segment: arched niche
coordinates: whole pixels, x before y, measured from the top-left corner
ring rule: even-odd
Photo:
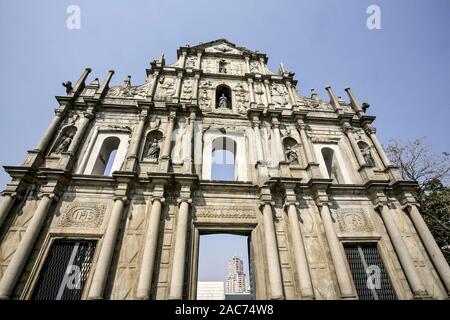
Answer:
[[[232,109],[232,91],[230,87],[224,84],[222,84],[216,87],[216,93],[215,98],[216,96],[216,101],[215,105],[217,109],[221,108]]]
[[[163,139],[163,133],[159,130],[152,130],[147,133],[144,146],[142,157],[145,160],[150,160],[157,161],[159,158],[161,150],[161,142]]]
[[[371,167],[375,167],[375,162],[370,149],[371,149],[369,145],[366,142],[362,141],[358,141],[357,143],[362,155],[363,155],[366,165]]]
[[[298,143],[294,138],[290,137],[285,137],[283,140],[283,148],[284,152],[285,160],[292,164],[297,165],[299,164],[299,147],[298,149],[299,144]]]
[[[69,125],[62,128],[53,145],[50,153],[57,154],[67,151],[71,144],[72,140],[76,133],[77,129],[74,125]]]

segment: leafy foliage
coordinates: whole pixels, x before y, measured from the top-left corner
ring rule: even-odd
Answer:
[[[418,201],[420,206],[420,210],[424,219],[442,251],[448,263],[450,263],[450,189],[448,185],[450,174],[450,153],[444,152],[440,155],[433,154],[429,145],[426,144],[424,137],[410,142],[400,142],[392,139],[386,149],[388,156],[393,163],[399,167],[402,177],[406,180],[418,181]]]

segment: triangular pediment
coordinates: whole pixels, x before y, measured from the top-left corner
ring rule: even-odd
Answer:
[[[231,54],[243,54],[244,52],[249,53],[256,53],[243,47],[239,47],[237,46],[233,43],[225,39],[218,39],[216,40],[205,43],[200,44],[193,47],[194,48],[202,49],[206,52],[216,53]]]

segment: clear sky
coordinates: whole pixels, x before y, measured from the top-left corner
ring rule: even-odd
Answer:
[[[188,44],[193,45],[223,37],[241,46],[267,53],[269,57],[269,67],[275,72],[280,62],[297,75],[299,93],[309,95],[310,88],[316,88],[321,96],[328,99],[323,88],[330,83],[336,94],[345,97],[344,87],[349,84],[359,101],[371,103],[369,113],[378,116],[375,124],[380,139],[384,144],[395,137],[405,140],[425,136],[436,152],[450,151],[448,128],[450,116],[450,0],[364,0],[264,1],[260,0],[196,1],[169,0],[149,1],[61,1],[41,1],[1,0],[0,5],[0,134],[0,165],[18,165],[24,160],[27,150],[34,148],[54,115],[53,109],[58,106],[54,96],[66,93],[60,82],[68,80],[76,81],[86,66],[93,70],[88,82],[97,76],[102,80],[110,68],[116,71],[111,84],[120,84],[130,73],[133,85],[143,83],[149,62],[165,52],[167,62],[173,63],[178,46]],[[381,10],[381,30],[369,30],[366,26],[367,6],[377,4]],[[68,15],[66,10],[69,5],[78,5],[81,10],[81,30],[70,30],[65,26]],[[0,174],[0,189],[10,180],[3,170]]]

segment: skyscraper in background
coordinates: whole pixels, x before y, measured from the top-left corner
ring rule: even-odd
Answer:
[[[246,284],[246,276],[244,272],[243,261],[239,256],[233,256],[229,261],[228,266],[228,270],[226,286],[226,293],[247,293]]]

